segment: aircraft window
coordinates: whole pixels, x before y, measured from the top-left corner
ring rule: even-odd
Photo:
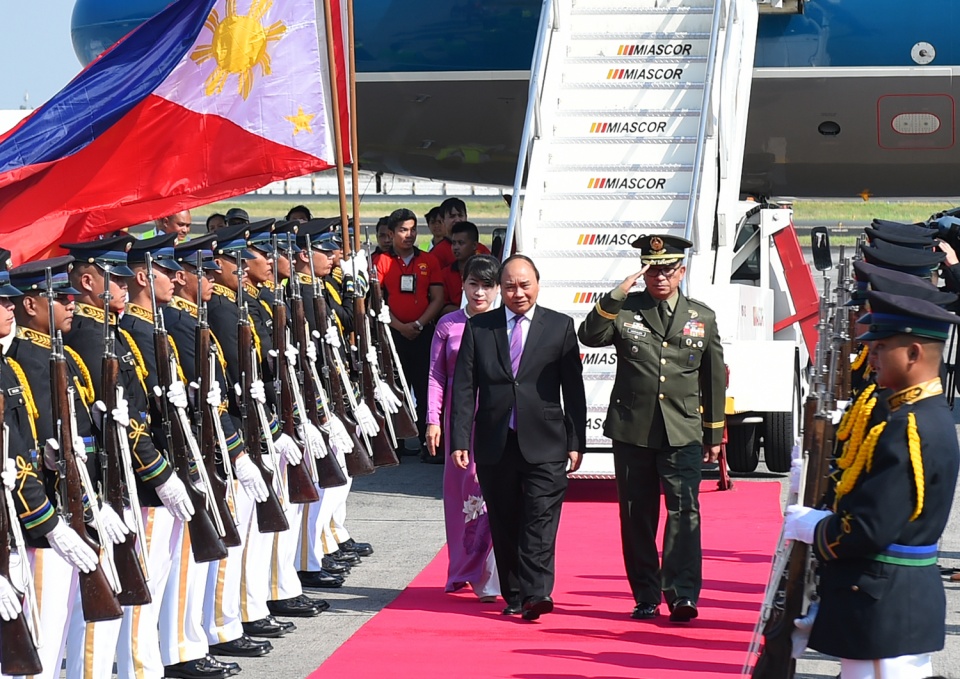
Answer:
[[[755,248],[754,250],[738,269],[732,274],[732,281],[749,282],[758,282],[760,278],[760,252],[759,248]],[[759,229],[758,225],[745,224],[739,229],[735,243],[734,252],[738,252]]]

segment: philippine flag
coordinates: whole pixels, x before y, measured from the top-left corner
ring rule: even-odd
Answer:
[[[50,100],[0,139],[0,246],[10,249],[17,264],[49,251],[60,242],[74,242],[253,190],[272,182],[334,166],[333,115],[341,117],[343,140],[350,139],[341,0],[328,0],[335,25],[333,44],[338,75],[339,111],[332,111],[323,0],[177,0],[99,57]],[[344,162],[351,162],[346,142]]]

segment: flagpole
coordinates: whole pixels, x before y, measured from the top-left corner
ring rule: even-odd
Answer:
[[[359,183],[358,167],[359,163],[359,149],[357,119],[357,96],[354,19],[354,0],[348,0],[348,30],[350,66],[349,70],[350,98],[349,103],[351,131],[350,139],[351,151],[352,204],[354,224],[354,231],[353,246],[355,253],[360,251],[360,202],[358,189]],[[345,240],[349,238],[349,232],[343,235]]]
[[[324,10],[328,61],[331,86],[331,98],[334,110],[333,120],[335,157],[337,172],[341,226],[343,241],[343,257],[349,257],[353,246],[349,241],[347,206],[345,192],[345,177],[339,97],[337,81],[337,70],[332,17],[331,0],[323,0]],[[338,16],[338,26],[340,25]]]

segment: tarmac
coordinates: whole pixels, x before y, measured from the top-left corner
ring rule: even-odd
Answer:
[[[375,553],[356,566],[341,589],[307,590],[308,594],[330,600],[331,608],[316,618],[295,620],[299,630],[284,638],[273,640],[275,650],[262,659],[241,659],[243,679],[304,679],[365,623],[400,594],[410,581],[433,559],[444,544],[443,512],[441,494],[443,466],[422,464],[416,457],[404,457],[401,466],[380,469],[372,475],[356,479],[348,503],[347,525],[354,539],[373,543]],[[947,647],[935,656],[935,671],[950,679],[960,679],[960,583],[947,583]],[[960,567],[960,495],[959,491],[954,502],[952,518],[941,544],[941,566]],[[798,662],[796,679],[832,679],[839,674],[839,662],[809,651]],[[785,498],[786,476],[768,472],[762,461],[756,473],[734,477],[738,483],[780,483]],[[358,667],[355,677],[364,677],[363,667]]]

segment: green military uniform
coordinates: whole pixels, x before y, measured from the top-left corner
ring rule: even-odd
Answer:
[[[638,609],[633,617],[648,618],[656,617],[662,591],[672,611],[676,602],[689,599],[693,618],[702,580],[698,494],[704,445],[720,445],[723,435],[726,378],[722,350],[714,312],[704,304],[678,293],[660,303],[647,290],[627,295],[618,287],[601,298],[582,324],[577,335],[584,345],[593,347],[614,346],[617,351],[617,372],[604,428],[605,435],[612,439],[620,505],[621,529],[626,570]],[[662,253],[651,262],[658,266],[679,262],[688,243],[682,239],[666,236],[640,238],[644,263],[648,263],[650,249]],[[668,513],[664,539],[662,569],[656,545],[661,485]]]

